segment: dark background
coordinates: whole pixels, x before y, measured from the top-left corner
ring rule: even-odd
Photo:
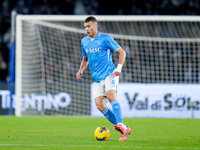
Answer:
[[[14,0],[1,0],[0,3],[0,63],[0,87],[3,83],[7,83],[9,80],[9,51],[10,47],[11,11],[14,10],[21,14],[55,14],[78,15],[200,15],[200,0]],[[4,85],[1,89],[6,87],[5,84]]]
[[[9,54],[11,34],[11,11],[14,10],[20,14],[48,14],[71,15],[200,15],[200,0],[1,0],[0,3],[0,90],[4,89],[8,89],[9,75]],[[0,114],[7,114],[9,110],[0,110]],[[1,102],[1,96],[0,99]]]

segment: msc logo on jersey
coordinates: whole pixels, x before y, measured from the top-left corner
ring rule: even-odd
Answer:
[[[93,48],[85,49],[85,52],[88,53],[88,52],[92,53],[101,52],[102,48],[100,47],[96,48]]]

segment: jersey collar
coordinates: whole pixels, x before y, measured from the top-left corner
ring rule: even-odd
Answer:
[[[99,38],[101,35],[101,33],[99,31],[97,35],[95,38]]]

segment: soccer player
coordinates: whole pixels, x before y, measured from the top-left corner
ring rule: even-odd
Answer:
[[[114,124],[114,128],[121,133],[120,141],[125,141],[128,134],[130,134],[131,130],[130,128],[126,126],[123,122],[120,104],[116,101],[117,88],[119,80],[119,76],[126,57],[126,53],[110,35],[104,34],[98,32],[98,24],[96,18],[92,16],[90,16],[85,19],[84,24],[85,30],[88,36],[84,37],[81,42],[82,54],[83,58],[81,63],[80,68],[76,75],[77,79],[81,79],[84,71],[89,64],[90,69],[92,77],[94,81],[94,90],[95,104],[97,108],[110,122]],[[119,61],[117,69],[112,61],[112,51],[119,53]],[[110,101],[112,108],[112,110],[106,106],[106,100]]]

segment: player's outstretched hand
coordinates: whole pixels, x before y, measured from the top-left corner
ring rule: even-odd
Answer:
[[[121,75],[120,74],[120,72],[116,71],[115,71],[112,73],[113,77]]]
[[[81,77],[83,74],[83,72],[79,71],[78,71],[76,75],[77,77],[77,79],[81,79]]]

